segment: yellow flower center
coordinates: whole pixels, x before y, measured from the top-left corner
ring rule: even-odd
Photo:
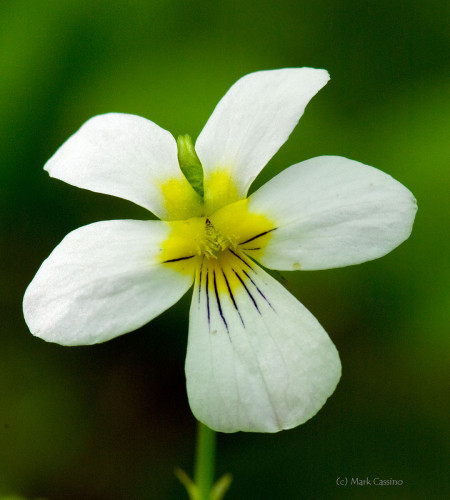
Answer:
[[[246,254],[256,259],[261,255],[271,236],[271,232],[276,228],[273,222],[263,214],[251,213],[248,208],[249,200],[245,199],[228,205],[205,217],[195,217],[180,221],[169,221],[165,222],[170,226],[170,234],[162,246],[160,257],[162,263],[182,272],[191,273],[197,269],[202,262],[209,265],[206,261],[216,261],[219,267],[228,267],[231,256],[238,259]]]

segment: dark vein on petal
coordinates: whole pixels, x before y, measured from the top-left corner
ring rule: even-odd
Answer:
[[[245,260],[237,254],[230,248],[229,247],[229,251],[236,257],[252,270],[253,270],[252,266]]]
[[[251,299],[255,307],[260,315],[261,315],[261,313],[255,300],[251,293],[248,289],[240,275],[233,269],[232,270],[235,274],[241,283],[244,287],[248,295]]]
[[[206,275],[206,291],[207,307],[207,311],[208,325],[210,329],[210,314],[209,295],[209,289],[208,285],[209,281],[209,271],[207,268]]]
[[[229,295],[236,310],[237,311],[243,326],[244,326],[245,329],[245,325],[242,317],[236,302],[227,278],[225,273],[223,269],[222,268],[222,273],[224,277],[227,287],[229,294]]]
[[[177,261],[187,260],[192,258],[196,256],[194,255],[190,255],[192,256],[188,256],[172,259],[170,259],[162,262],[164,263],[179,262]]]
[[[213,275],[214,287],[216,298],[217,303],[220,315],[224,323],[228,333],[229,333],[229,331],[227,323],[222,310],[221,304],[217,287],[216,274],[214,269],[213,271]]]
[[[264,299],[274,312],[276,312],[273,306],[272,305],[262,292],[257,285],[250,276],[244,269],[243,272],[249,279],[259,293],[262,297]]]
[[[273,228],[269,230],[268,230],[246,240],[238,244],[241,245],[242,245],[252,241],[265,235],[277,229],[278,228]]]
[[[255,247],[253,248],[243,248],[243,250],[248,251],[252,251],[259,250],[263,247]]]
[[[200,269],[199,274],[199,280],[198,297],[198,303],[200,303],[201,293],[202,276],[203,266],[203,260],[202,260]]]

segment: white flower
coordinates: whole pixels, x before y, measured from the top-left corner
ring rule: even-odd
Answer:
[[[24,316],[33,335],[65,345],[97,344],[138,328],[177,302],[194,283],[190,317],[186,365],[187,391],[193,415],[213,429],[224,432],[245,431],[273,432],[297,426],[312,417],[332,394],[340,378],[341,368],[338,353],[320,323],[288,292],[256,263],[277,270],[310,270],[332,268],[361,263],[385,255],[409,237],[416,209],[415,198],[404,186],[375,168],[341,157],[318,157],[289,167],[247,198],[250,184],[291,133],[309,101],[330,79],[327,71],[305,68],[263,71],[247,75],[234,84],[215,109],[195,145],[204,173],[204,200],[181,173],[177,158],[177,145],[171,134],[144,118],[123,114],[107,114],[92,118],[61,147],[44,167],[50,175],[76,186],[130,200],[156,214],[161,221],[122,220],[98,222],[70,232],[44,262],[24,295]]]

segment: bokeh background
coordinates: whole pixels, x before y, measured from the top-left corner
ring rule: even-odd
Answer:
[[[148,218],[146,211],[125,201],[71,187],[48,177],[41,167],[63,141],[93,115],[113,111],[145,116],[175,134],[198,135],[218,100],[239,77],[255,70],[303,66],[329,69],[332,80],[312,101],[294,133],[255,182],[255,188],[289,165],[314,156],[336,154],[376,166],[405,184],[417,196],[419,209],[412,237],[385,258],[358,266],[320,272],[284,273],[291,291],[316,315],[340,350],[344,375],[334,395],[316,417],[299,428],[274,435],[236,433],[218,437],[217,475],[230,471],[235,478],[227,499],[395,498],[400,499],[448,498],[448,484],[449,278],[448,220],[450,137],[450,4],[445,0],[336,0],[182,1],[172,0],[98,1],[60,0],[24,1],[0,1],[0,201],[1,205],[0,280],[0,494],[52,500],[183,499],[187,495],[172,473],[177,465],[192,473],[195,426],[186,398],[183,366],[187,339],[188,297],[142,329],[99,346],[68,348],[46,343],[29,334],[21,313],[22,294],[43,260],[70,230],[101,219]],[[402,480],[403,486],[337,487],[337,477]]]

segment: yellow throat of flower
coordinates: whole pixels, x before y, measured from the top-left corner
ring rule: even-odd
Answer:
[[[178,271],[192,273],[203,260],[217,260],[219,265],[225,266],[230,252],[236,255],[247,254],[256,260],[262,253],[271,236],[271,232],[276,228],[273,222],[263,214],[251,213],[248,208],[249,200],[244,199],[221,208],[207,217],[195,217],[180,221],[170,221],[166,222],[170,227],[169,236],[163,244],[160,256],[162,263],[172,266]]]

